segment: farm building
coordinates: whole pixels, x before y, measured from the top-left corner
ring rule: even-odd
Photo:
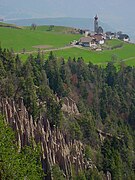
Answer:
[[[96,43],[101,45],[105,43],[105,42],[104,38],[102,34],[96,34],[93,36],[93,40],[94,39]]]
[[[105,41],[102,35],[94,34],[96,35],[86,37],[82,37],[80,40],[80,45],[84,46],[85,47],[91,47],[96,48],[99,43],[100,45],[104,44]]]
[[[92,44],[93,38],[89,36],[88,37],[84,37],[80,38],[80,45],[84,46],[85,47],[91,47],[91,42]]]

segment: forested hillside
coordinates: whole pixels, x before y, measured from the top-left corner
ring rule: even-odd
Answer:
[[[24,104],[28,112],[32,116],[35,123],[39,121],[39,117],[45,116],[49,122],[52,130],[55,128],[59,129],[61,133],[66,134],[70,140],[74,141],[75,140],[81,141],[84,145],[84,158],[87,160],[91,159],[96,168],[91,168],[80,170],[78,173],[74,167],[73,168],[71,179],[83,180],[88,179],[105,179],[107,174],[114,180],[126,180],[135,179],[135,96],[135,68],[125,66],[123,62],[118,71],[112,62],[109,62],[106,68],[102,68],[89,62],[87,65],[82,58],[76,59],[69,58],[67,62],[63,59],[58,59],[51,52],[48,59],[45,59],[42,54],[39,53],[35,59],[31,54],[26,62],[22,62],[18,55],[14,55],[8,50],[4,49],[0,49],[0,99],[6,98],[14,100],[17,105],[20,98],[23,98]],[[65,97],[70,98],[76,103],[79,113],[77,114],[70,114],[62,110]],[[0,145],[0,175],[3,179],[11,174],[6,169],[5,162],[10,161],[7,159],[3,159],[2,151]],[[62,168],[58,163],[52,170],[56,176],[56,179],[66,179],[66,177],[62,176]],[[5,134],[4,127],[5,126],[2,122],[0,125],[1,133]],[[3,144],[3,148],[11,146],[7,140],[8,145]],[[42,175],[39,172],[36,174],[40,180]],[[3,143],[2,135],[0,134],[0,143]],[[60,166],[61,172],[59,169]]]

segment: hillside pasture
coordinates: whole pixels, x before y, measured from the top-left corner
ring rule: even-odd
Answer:
[[[106,50],[98,52],[94,51],[91,51],[87,49],[83,48],[79,49],[81,48],[74,47],[67,49],[62,50],[58,50],[53,52],[55,56],[59,58],[63,58],[67,61],[70,56],[72,59],[74,58],[78,59],[76,58],[82,57],[86,63],[91,62],[95,64],[97,64],[104,67],[110,61],[114,61],[117,67],[118,66],[120,62],[124,62],[127,65],[131,66],[135,66],[135,46],[134,44],[130,44],[124,43],[122,48],[115,49],[111,50]],[[29,55],[27,54],[23,54],[25,55],[21,55],[24,61]],[[49,52],[45,52],[45,58],[48,58]],[[36,56],[36,53],[33,54]]]
[[[24,49],[27,51],[32,51],[38,49],[33,47],[35,46],[42,45],[49,46],[53,48],[63,47],[67,45],[72,41],[74,40],[78,40],[81,36],[77,34],[69,34],[43,31],[39,30],[31,30],[26,28],[22,29],[15,29],[3,27],[0,27],[0,42],[2,47],[5,48],[11,49],[11,48],[16,52],[20,52]]]
[[[135,57],[135,45],[133,44],[123,43],[123,46],[120,48],[115,49],[111,50],[105,50],[98,52],[89,50],[82,48],[83,49],[78,48],[74,48],[63,50],[57,51],[55,52],[56,56],[61,57],[65,57],[63,58],[68,59],[68,57],[75,58],[73,57],[79,58],[77,57],[81,57],[88,63],[90,61],[95,64],[101,64],[106,63],[110,61],[118,62],[123,61],[125,61],[125,63],[130,63],[132,61],[135,65],[134,61]]]

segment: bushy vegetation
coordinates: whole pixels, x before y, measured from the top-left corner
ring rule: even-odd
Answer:
[[[17,102],[19,97],[23,97],[25,105],[35,121],[38,119],[39,115],[46,115],[51,124],[52,128],[56,126],[69,135],[69,137],[75,139],[83,141],[84,144],[86,144],[85,155],[86,160],[92,159],[97,168],[95,169],[89,169],[85,172],[80,172],[76,177],[84,179],[102,179],[108,171],[112,174],[112,179],[128,180],[126,179],[135,179],[135,158],[134,154],[135,148],[135,92],[135,85],[134,81],[135,77],[135,68],[127,66],[122,63],[118,72],[113,62],[109,62],[107,66],[104,69],[90,63],[86,64],[82,58],[74,59],[69,58],[67,62],[62,58],[58,60],[51,52],[47,60],[39,53],[37,57],[30,56],[24,64],[20,59],[19,56],[15,56],[9,51],[0,49],[0,96],[12,98]],[[57,98],[61,99],[67,97],[73,98],[79,108],[80,116],[64,114],[61,110],[62,101],[58,101]],[[102,132],[105,139],[101,141],[98,135],[99,130]],[[56,175],[62,173],[56,166],[53,172],[57,171]]]
[[[34,150],[32,146],[27,146],[22,149],[21,152],[18,152],[17,146],[15,142],[15,137],[13,132],[9,126],[5,124],[2,116],[0,116],[0,179],[3,180],[10,180],[8,179],[21,180],[28,179],[39,180],[43,178],[44,174],[42,168],[42,166],[40,160],[40,151],[39,147],[35,147],[35,149]]]

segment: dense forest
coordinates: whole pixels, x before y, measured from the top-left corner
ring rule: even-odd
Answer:
[[[70,139],[76,139],[82,141],[85,145],[85,155],[86,159],[91,158],[97,169],[95,170],[86,170],[77,174],[73,179],[88,180],[104,179],[106,173],[110,172],[113,180],[130,180],[135,179],[135,94],[135,68],[127,66],[123,63],[121,63],[120,67],[116,68],[113,62],[109,62],[105,68],[94,65],[90,62],[87,65],[82,58],[74,59],[69,58],[66,62],[63,58],[59,59],[54,56],[52,51],[47,59],[44,58],[43,54],[38,53],[37,57],[29,56],[27,60],[23,62],[18,55],[14,55],[8,50],[4,49],[0,49],[0,98],[9,98],[14,99],[16,103],[21,96],[24,100],[24,103],[30,115],[32,115],[35,122],[36,120],[45,113],[52,127],[57,127],[68,134]],[[40,155],[40,150],[32,150],[32,147],[27,147],[18,153],[14,144],[14,140],[11,129],[4,124],[1,116],[0,127],[0,179],[10,179],[9,177],[13,177],[12,179],[18,179],[18,175],[23,178],[27,175],[29,179],[42,179],[43,175],[41,169],[40,170],[41,165],[38,159]],[[64,97],[71,97],[76,103],[80,113],[79,116],[65,114],[61,109]],[[56,167],[54,170],[56,175],[58,174],[59,179],[64,179]],[[99,136],[99,131],[107,137],[102,142]],[[13,172],[8,166],[7,162],[11,162],[11,166],[13,166]],[[33,161],[29,161],[31,156],[33,157]],[[7,139],[5,144],[4,141],[5,136]],[[23,162],[25,162],[26,166],[22,166]],[[28,168],[32,167],[33,171]],[[10,156],[12,156],[12,163]],[[20,162],[18,164],[14,162]],[[60,101],[57,100],[58,97]],[[25,157],[27,153],[27,158]]]

